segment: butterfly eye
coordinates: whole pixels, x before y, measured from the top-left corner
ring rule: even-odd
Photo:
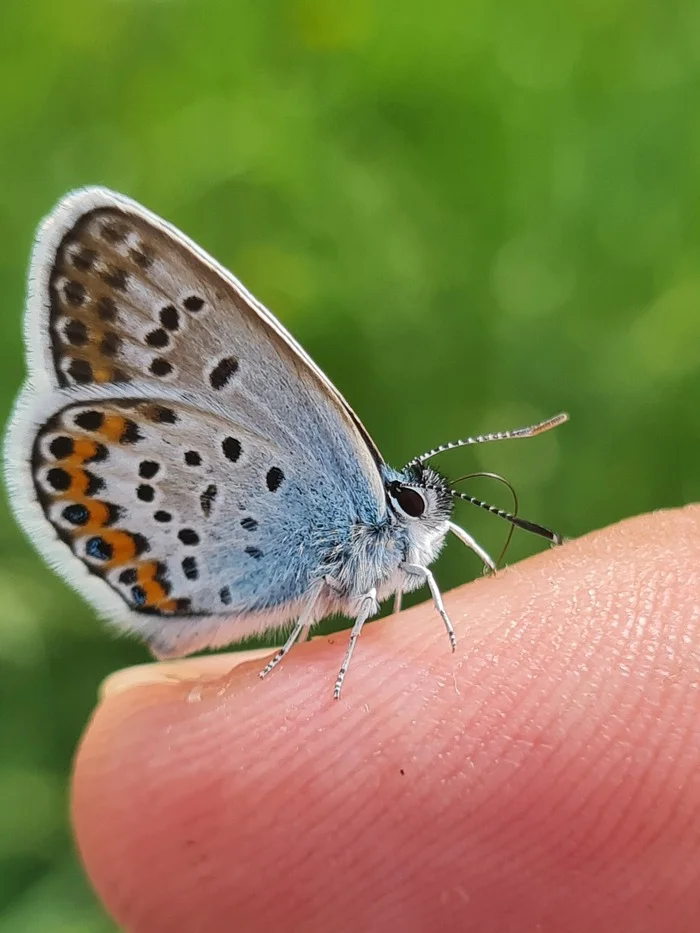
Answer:
[[[423,515],[425,508],[425,500],[421,493],[414,488],[403,486],[399,483],[395,481],[390,484],[389,489],[390,494],[398,506],[408,517],[417,518]]]

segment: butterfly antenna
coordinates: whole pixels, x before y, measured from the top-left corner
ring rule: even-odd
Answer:
[[[460,499],[489,512],[509,522],[512,526],[517,527],[542,537],[558,545],[563,543],[561,536],[554,532],[540,525],[518,517],[514,514],[498,508],[467,494],[458,492],[452,489],[448,490],[452,497]]]
[[[491,513],[508,522],[514,526],[542,537],[557,545],[561,545],[563,541],[560,535],[536,523],[521,518],[510,512],[498,508],[467,494],[459,492],[453,489],[434,485],[402,483],[402,487],[420,490],[430,489],[444,494],[446,492],[454,498],[460,499]]]
[[[499,474],[486,471],[477,471],[459,477],[451,481],[453,485],[474,478],[488,478],[496,480],[506,486],[509,490],[513,499],[513,509],[511,514],[516,518],[519,508],[519,504],[517,495],[515,489],[511,483]],[[511,543],[515,528],[511,522],[505,542],[495,563],[498,567],[503,560]]]
[[[441,445],[411,460],[406,466],[409,467],[423,462],[442,452],[453,449],[487,442],[536,436],[564,423],[568,420],[568,414],[562,412],[550,418],[533,425],[502,432],[479,435],[458,440]]]

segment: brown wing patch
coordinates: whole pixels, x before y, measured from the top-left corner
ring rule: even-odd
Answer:
[[[159,281],[156,261],[163,244],[157,232],[137,219],[114,208],[100,208],[83,215],[63,239],[57,251],[49,285],[51,338],[55,365],[60,385],[121,383],[144,377],[149,371],[161,379],[173,370],[160,352],[169,345],[180,324],[179,312]],[[158,242],[146,242],[150,235]]]

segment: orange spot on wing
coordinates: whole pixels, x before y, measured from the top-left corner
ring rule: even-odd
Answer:
[[[133,560],[136,555],[136,544],[132,536],[127,532],[116,530],[106,530],[101,533],[101,537],[112,547],[112,557],[109,562],[108,566],[113,567],[119,567]]]
[[[96,442],[88,438],[82,437],[74,439],[73,450],[71,457],[67,459],[69,462],[74,459],[81,463],[95,455],[98,449]]]
[[[145,606],[157,606],[161,608],[160,604],[164,601],[167,595],[165,588],[156,578],[158,570],[158,566],[156,562],[150,561],[139,565],[137,569],[137,582],[142,588],[145,594]]]
[[[76,530],[83,534],[93,533],[104,528],[110,517],[110,511],[107,504],[98,500],[86,499],[80,503],[87,508],[89,513],[89,520],[80,528]]]
[[[125,430],[126,424],[126,419],[121,415],[110,413],[106,413],[103,422],[97,433],[109,441],[118,442]]]
[[[89,478],[79,465],[67,460],[62,462],[62,468],[69,474],[70,480],[69,487],[57,494],[56,498],[63,500],[67,499],[82,502],[87,489],[89,485]]]

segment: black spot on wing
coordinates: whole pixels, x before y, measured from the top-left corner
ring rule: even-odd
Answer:
[[[170,337],[166,330],[162,328],[158,328],[151,331],[146,335],[146,342],[148,346],[156,348],[162,348],[167,347],[170,341]]]
[[[87,271],[92,267],[97,257],[96,251],[87,247],[83,247],[79,252],[75,253],[72,257],[72,263],[75,268],[81,271]]]
[[[171,363],[163,358],[159,357],[153,360],[149,368],[152,374],[159,377],[164,377],[172,373],[173,367]]]
[[[211,371],[209,375],[209,380],[211,385],[215,390],[219,390],[223,389],[235,374],[238,368],[238,361],[233,357],[227,357],[220,360],[217,364]]]
[[[110,357],[114,357],[117,353],[120,347],[121,341],[118,335],[113,332],[107,332],[104,335],[100,343],[100,352],[104,355]]]
[[[154,406],[151,412],[151,417],[154,422],[158,423],[175,424],[178,420],[177,415],[173,409],[165,406]]]
[[[199,536],[196,531],[190,528],[184,528],[179,531],[178,536],[179,540],[184,544],[189,546],[193,546],[198,544],[200,540]]]
[[[147,538],[143,535],[139,533],[133,533],[131,536],[134,543],[136,554],[138,556],[145,552],[150,551],[150,545]]]
[[[141,249],[132,248],[129,250],[129,254],[134,263],[143,269],[147,269],[153,264],[153,255],[151,250],[146,247],[142,247]]]
[[[182,569],[185,576],[188,580],[194,580],[198,579],[199,573],[195,557],[189,556],[182,560]]]
[[[175,307],[171,305],[169,305],[161,309],[159,316],[161,325],[172,332],[178,330],[180,320],[179,313]]]
[[[150,479],[154,477],[160,468],[159,465],[156,461],[148,460],[140,461],[138,473],[141,478],[146,479]]]
[[[68,489],[71,483],[71,476],[67,471],[61,468],[54,467],[49,470],[46,475],[46,479],[49,485],[56,491],[64,491]]]
[[[98,317],[105,322],[112,322],[116,319],[117,313],[116,303],[115,303],[113,298],[109,296],[104,296],[99,298],[96,305]]]
[[[203,513],[207,518],[210,515],[214,501],[218,492],[217,485],[211,484],[200,494],[200,506]]]
[[[78,307],[84,303],[86,296],[86,291],[84,286],[80,282],[70,280],[65,283],[63,290],[64,296],[67,302],[72,305]]]
[[[68,375],[77,382],[83,384],[87,384],[93,382],[93,373],[91,365],[88,361],[80,359],[73,359],[70,363],[67,370]]]
[[[111,559],[113,555],[113,548],[111,544],[99,536],[94,536],[89,538],[85,545],[85,552],[88,557],[102,561],[107,561]]]
[[[120,291],[125,291],[127,286],[128,279],[128,275],[125,269],[116,266],[112,266],[101,275],[103,281],[110,287]]]
[[[196,312],[200,310],[204,305],[204,301],[201,297],[194,295],[185,298],[183,304],[186,309],[191,312]]]
[[[87,328],[84,322],[76,319],[69,319],[63,330],[63,334],[66,340],[74,346],[82,346],[86,344],[88,340],[88,333]]]
[[[137,424],[132,420],[127,418],[124,429],[120,437],[120,443],[127,444],[135,443],[143,439],[143,437],[140,432]]]
[[[232,462],[236,462],[240,457],[242,450],[240,441],[232,437],[226,437],[222,443],[222,449],[225,457]]]
[[[102,427],[104,420],[104,414],[96,410],[87,410],[79,413],[74,419],[75,424],[85,430],[93,432],[98,430]]]
[[[84,494],[90,497],[95,496],[97,492],[101,491],[105,486],[105,481],[86,469],[84,473],[88,481],[87,487]]]
[[[64,507],[62,514],[64,520],[75,526],[81,526],[87,523],[89,516],[89,512],[85,505],[76,503]]]
[[[100,233],[103,239],[110,243],[115,244],[123,242],[127,235],[129,230],[126,224],[116,221],[107,221],[100,227]]]
[[[266,477],[266,481],[267,487],[270,492],[275,492],[280,486],[284,478],[284,472],[278,467],[275,466],[270,468]]]
[[[95,447],[95,451],[91,456],[86,458],[84,462],[87,463],[93,463],[102,462],[108,459],[109,453],[108,449],[103,443],[96,443]]]
[[[72,439],[66,436],[60,436],[53,439],[49,445],[49,449],[53,457],[58,460],[64,459],[68,457],[72,454],[74,447],[74,443]]]
[[[119,506],[113,503],[105,503],[108,511],[108,515],[104,523],[108,527],[114,524],[123,514],[123,509]]]

